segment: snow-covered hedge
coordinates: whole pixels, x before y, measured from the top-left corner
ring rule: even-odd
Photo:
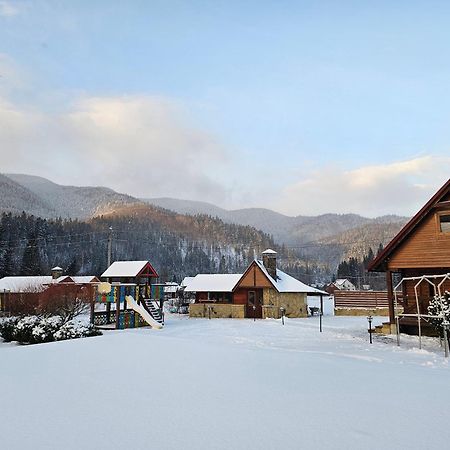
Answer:
[[[3,319],[0,323],[0,334],[6,342],[15,341],[24,344],[34,344],[48,342],[101,335],[102,333],[95,329],[93,325],[73,320],[65,323],[60,316],[43,317],[37,316],[27,316],[23,317],[12,317]]]

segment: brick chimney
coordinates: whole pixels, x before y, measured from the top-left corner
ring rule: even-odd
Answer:
[[[51,275],[54,280],[62,276],[63,274],[63,270],[61,267],[57,266],[51,269]]]
[[[265,267],[270,276],[276,281],[277,279],[277,252],[271,249],[266,249],[262,254],[263,260],[263,264]]]

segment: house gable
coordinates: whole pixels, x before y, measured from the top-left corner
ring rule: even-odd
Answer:
[[[442,231],[441,217],[450,215],[450,179],[403,228],[369,266],[369,271],[375,271],[396,270],[404,268],[443,268],[450,267],[450,232]]]
[[[274,286],[268,278],[260,268],[254,260],[244,273],[241,278],[236,285],[234,289],[235,290],[239,288],[271,288]]]

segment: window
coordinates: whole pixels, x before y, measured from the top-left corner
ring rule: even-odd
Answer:
[[[450,233],[450,214],[445,214],[447,215],[441,215],[439,216],[440,226],[440,231],[444,233]]]
[[[218,303],[223,303],[228,302],[226,303],[231,303],[232,299],[232,294],[229,292],[211,292],[209,296],[209,301],[220,302]]]

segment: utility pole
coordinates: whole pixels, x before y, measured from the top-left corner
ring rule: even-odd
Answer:
[[[111,266],[112,254],[112,237],[113,229],[111,225],[109,228],[108,240],[107,259],[107,266],[109,267]],[[107,324],[111,323],[111,303],[107,301],[106,306],[106,312],[107,318],[106,322]],[[116,309],[116,327],[117,329],[119,324],[118,321],[118,313]],[[106,281],[111,282],[111,278]],[[117,309],[117,305],[116,303],[116,307]],[[120,305],[119,308],[120,310]]]
[[[107,264],[109,268],[111,266],[112,254],[112,238],[113,230],[112,226],[109,227],[108,242],[108,247]]]

